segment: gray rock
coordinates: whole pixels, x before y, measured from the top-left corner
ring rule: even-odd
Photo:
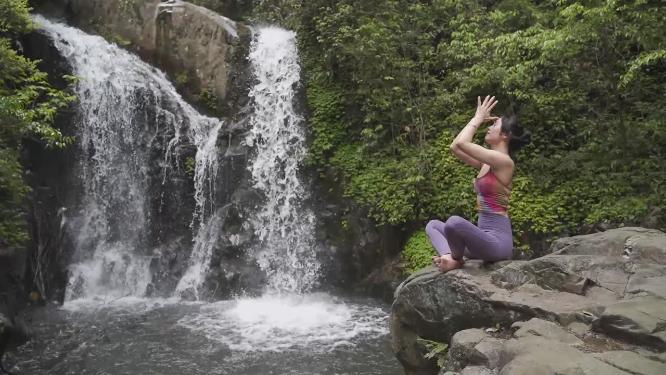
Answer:
[[[654,263],[662,265],[666,265],[666,241],[664,233],[659,231],[651,231],[647,233],[644,232],[639,235],[633,236],[626,241],[624,252],[625,256],[632,260],[649,263]]]
[[[615,347],[624,347],[619,343],[612,344],[613,340],[621,340],[663,351],[666,338],[666,301],[663,297],[663,278],[666,274],[661,258],[666,247],[666,233],[640,228],[620,228],[597,234],[560,239],[552,245],[553,254],[529,261],[506,262],[491,270],[480,262],[468,262],[463,269],[442,273],[433,268],[427,268],[407,278],[395,291],[390,322],[393,349],[408,374],[430,373],[424,369],[429,366],[419,353],[415,338],[422,337],[447,343],[457,331],[499,325],[507,326],[517,321],[536,320],[519,324],[518,342],[536,337],[566,346],[584,345],[581,340],[559,326],[569,326],[571,331],[582,337],[587,333],[589,325]],[[517,354],[503,373],[531,373],[551,373],[554,368],[590,374],[609,365],[572,348],[562,351],[561,360],[566,359],[566,353],[576,353],[581,362],[579,368],[561,368],[546,361],[542,363]],[[497,350],[497,342],[485,353],[480,352],[478,345],[487,339],[482,339],[470,350],[468,346],[482,336],[477,331],[470,331],[452,342],[451,369],[458,369],[466,365],[487,365],[492,362],[492,350]]]
[[[514,289],[525,284],[535,284],[545,289],[557,290],[584,295],[586,289],[590,283],[589,279],[573,271],[570,262],[569,258],[557,256],[547,256],[528,262],[514,263],[493,273],[492,278],[493,283],[504,288],[510,289]],[[591,257],[587,257],[588,262]]]
[[[188,87],[195,93],[209,91],[224,104],[224,99],[230,95],[229,89],[237,71],[231,67],[241,40],[250,33],[246,26],[224,18],[208,9],[190,3],[178,1],[175,5],[165,6],[158,0],[149,0],[138,3],[128,9],[125,2],[120,0],[72,0],[67,3],[70,21],[82,28],[99,32],[105,35],[126,40],[134,51],[143,58],[155,63],[173,76],[181,76],[186,78]]]
[[[567,326],[568,329],[576,335],[576,336],[581,337],[586,334],[590,330],[590,326],[580,322],[573,322]]]
[[[609,375],[626,375],[627,373],[576,349],[567,344],[532,335],[517,339],[507,340],[501,355],[501,368],[500,375],[566,374],[594,375],[600,374]]]
[[[666,233],[658,230],[634,227],[625,227],[592,234],[562,238],[554,241],[551,247],[551,252],[561,255],[589,255],[619,257],[626,255],[634,260],[652,263],[664,264],[664,256],[666,252]]]
[[[504,341],[496,338],[489,337],[484,339],[473,348],[480,354],[482,360],[482,364],[490,368],[497,368],[499,364],[501,351],[504,343]]]
[[[663,287],[666,286],[666,276],[661,276],[657,277],[637,278],[632,277],[627,286],[626,291],[628,293],[645,293],[653,295],[661,298],[666,300],[666,288]]]
[[[452,338],[448,351],[448,356],[445,368],[452,370],[459,370],[469,364],[483,364],[485,357],[474,347],[489,336],[481,329],[468,329],[457,332]]]
[[[666,352],[658,355],[654,359],[658,360],[663,363],[666,363]]]
[[[3,354],[5,345],[9,338],[10,331],[13,326],[8,318],[4,314],[0,313],[0,354]]]
[[[462,369],[460,374],[558,374],[628,374],[649,375],[666,373],[666,364],[657,360],[650,359],[643,355],[628,351],[612,351],[601,353],[586,353],[577,349],[566,343],[544,337],[529,334],[515,339],[505,340],[489,337],[483,338],[474,348],[480,352],[486,353],[489,351],[479,348],[485,343],[493,343],[489,346],[495,353],[496,360],[484,365],[471,363]]]
[[[465,269],[452,271],[444,274],[433,269],[427,269],[413,275],[402,283],[396,291],[390,322],[393,349],[408,373],[419,373],[421,368],[429,365],[422,359],[415,341],[417,336],[447,343],[453,334],[464,329],[488,326],[499,324],[508,325],[516,321],[529,319],[535,317],[569,323],[576,320],[581,311],[593,311],[599,305],[611,304],[617,301],[617,296],[607,289],[594,286],[590,287],[586,296],[543,289],[531,284],[525,284],[510,291],[499,287],[490,281],[489,273],[467,274]]]
[[[638,297],[623,301],[606,307],[599,319],[594,325],[595,330],[606,332],[637,341],[641,343],[654,346],[662,350],[666,350],[666,337],[664,336],[666,328],[666,300],[652,296],[645,297]]]
[[[512,328],[519,328],[514,334],[515,337],[524,337],[530,335],[539,336],[548,339],[553,340],[572,345],[578,345],[582,344],[582,341],[572,334],[567,332],[555,323],[536,318],[530,320],[525,322],[517,322],[512,325]]]
[[[462,375],[494,375],[497,373],[492,370],[486,367],[480,366],[469,366],[462,370],[463,371],[459,374]]]
[[[492,282],[504,288],[513,289],[527,283],[535,284],[545,289],[585,295],[589,286],[594,285],[600,286],[612,291],[621,297],[625,292],[626,285],[631,275],[630,269],[633,265],[621,257],[598,256],[592,255],[550,255],[527,262],[515,263],[492,274]]]
[[[648,294],[662,298],[666,298],[666,276],[666,266],[658,264],[641,264],[632,268],[632,274],[626,286],[626,293],[635,294]]]
[[[27,341],[29,337],[25,324],[19,321],[15,323],[7,316],[1,313],[0,314],[0,360],[7,349],[8,350],[13,349]]]
[[[452,338],[451,343],[451,349],[459,347],[462,347],[466,349],[471,349],[482,340],[488,336],[483,329],[468,329],[457,332]]]
[[[610,351],[608,352],[594,354],[594,357],[617,368],[633,374],[648,375],[661,375],[666,374],[666,364],[653,360],[648,359],[636,353],[629,351]]]

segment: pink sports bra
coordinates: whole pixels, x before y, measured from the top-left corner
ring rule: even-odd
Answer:
[[[510,189],[500,181],[490,168],[490,170],[480,178],[474,178],[474,187],[477,194],[477,211],[480,212],[507,215],[510,195]]]

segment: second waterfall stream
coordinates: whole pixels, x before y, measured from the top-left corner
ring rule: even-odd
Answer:
[[[268,291],[273,292],[307,292],[315,286],[320,265],[316,257],[316,244],[314,240],[314,214],[302,205],[308,193],[299,176],[299,166],[306,153],[303,118],[295,111],[294,105],[296,89],[300,79],[300,71],[295,33],[278,28],[268,27],[259,30],[252,46],[250,57],[257,83],[249,93],[254,103],[254,113],[251,120],[251,130],[246,142],[257,150],[251,166],[253,186],[265,195],[265,199],[251,221],[258,239],[255,251],[260,267],[267,272],[269,279]]]

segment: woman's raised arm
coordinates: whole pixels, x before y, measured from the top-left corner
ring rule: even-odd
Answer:
[[[477,109],[475,115],[461,131],[451,144],[450,148],[457,157],[469,165],[480,168],[482,164],[487,164],[496,168],[500,168],[513,165],[513,161],[508,155],[498,151],[495,151],[473,143],[473,137],[480,125],[488,121],[494,121],[498,117],[491,116],[491,112],[497,103],[494,96],[492,97],[487,96],[482,103],[479,96],[477,99]]]

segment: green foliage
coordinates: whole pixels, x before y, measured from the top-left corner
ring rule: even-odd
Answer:
[[[131,19],[136,17],[136,9],[135,11],[136,4],[136,0],[119,0],[119,9],[127,16]]]
[[[32,27],[32,25],[29,14],[30,9],[27,0],[3,0],[0,4],[0,35],[5,34],[18,35],[30,31]]]
[[[176,75],[175,80],[176,85],[180,87],[187,85],[187,84],[189,81],[189,76],[187,72],[183,72]]]
[[[121,47],[127,47],[132,45],[132,42],[128,39],[125,38],[118,34],[110,32],[102,32],[102,33],[105,38],[111,42],[116,44]]]
[[[19,160],[19,151],[21,147],[21,140],[25,137],[36,137],[42,140],[47,147],[64,147],[73,140],[64,136],[59,130],[52,127],[52,123],[60,108],[67,107],[74,98],[71,94],[55,89],[48,83],[46,73],[39,71],[35,61],[31,61],[18,54],[13,48],[13,38],[32,29],[27,0],[7,0],[0,3],[0,246],[21,247],[27,238],[24,213],[25,197],[30,190],[23,180],[22,169]],[[75,77],[64,77],[71,82],[75,81]]]
[[[443,368],[445,364],[447,358],[448,350],[448,346],[447,344],[429,340],[418,337],[417,342],[422,345],[426,348],[427,352],[423,357],[430,360],[435,359],[438,367]]]
[[[219,109],[218,104],[219,100],[215,94],[209,89],[204,89],[199,93],[198,101],[203,105],[210,111],[213,113],[218,113]]]
[[[309,161],[325,175],[341,184],[344,194],[368,209],[371,217],[381,224],[399,224],[458,214],[471,218],[475,215],[472,181],[475,172],[452,157],[447,145],[473,114],[476,95],[496,94],[501,102],[497,112],[513,110],[532,135],[533,143],[518,155],[510,212],[518,246],[525,249],[525,239],[535,235],[545,237],[575,232],[581,225],[602,222],[618,224],[638,224],[652,211],[666,212],[663,198],[666,172],[666,99],[666,36],[660,26],[666,15],[666,8],[654,1],[537,1],[519,0],[489,1],[440,0],[424,1],[390,0],[345,0],[337,1],[311,0],[293,8],[299,17],[297,27],[312,118],[313,144]],[[666,227],[663,216],[659,226]]]
[[[312,74],[308,84],[307,97],[308,103],[312,111],[310,118],[310,125],[314,134],[314,139],[309,152],[307,163],[310,165],[323,166],[327,164],[330,158],[332,151],[344,144],[345,139],[346,129],[343,118],[344,112],[340,90],[331,84],[328,84],[322,74]]]
[[[402,260],[405,265],[405,271],[411,274],[419,270],[432,264],[432,257],[437,254],[435,253],[427,235],[423,229],[414,233],[407,242],[402,252]]]
[[[295,28],[298,23],[297,17],[300,12],[303,1],[299,0],[254,0],[254,4],[251,17],[253,23],[261,23],[276,24],[291,29]]]
[[[185,169],[185,173],[189,176],[194,176],[195,172],[196,162],[195,157],[191,156],[188,156],[185,160],[184,165]]]
[[[25,219],[23,209],[24,199],[29,190],[23,181],[21,164],[18,161],[18,153],[16,149],[0,147],[0,246],[6,245],[13,246],[19,245],[23,243],[27,240],[27,234],[25,228]]]

